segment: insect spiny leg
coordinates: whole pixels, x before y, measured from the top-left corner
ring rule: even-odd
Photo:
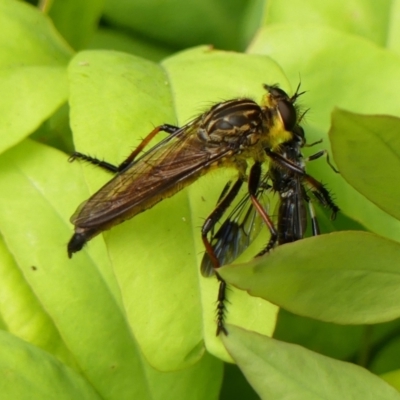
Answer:
[[[110,172],[114,173],[118,172],[118,167],[105,161],[84,154],[79,152],[75,152],[71,154],[71,155],[68,159],[69,162],[73,162],[77,159],[85,161],[104,169]]]
[[[228,335],[228,332],[225,327],[224,324],[226,308],[225,304],[226,298],[226,289],[227,285],[225,281],[217,274],[217,277],[219,281],[219,288],[217,300],[217,326],[216,335],[218,336],[221,332],[225,334],[226,335]]]
[[[154,128],[141,142],[136,148],[118,167],[118,171],[122,171],[131,163],[132,163],[150,142],[159,132],[165,132],[171,134],[176,133],[180,129],[179,127],[167,124],[163,124]]]
[[[270,252],[275,246],[276,243],[278,239],[278,234],[277,234],[270,232],[271,233],[271,237],[268,243],[267,244],[255,257],[259,257]]]
[[[229,186],[224,189],[225,193],[223,198],[218,203],[216,207],[206,220],[202,228],[202,240],[209,258],[211,261],[211,265],[206,264],[202,264],[202,269],[201,271],[203,276],[210,276],[215,273],[220,283],[220,285],[217,300],[217,329],[216,333],[217,337],[222,331],[227,336],[227,332],[224,326],[224,319],[226,307],[224,303],[226,299],[225,293],[226,287],[226,283],[216,272],[220,266],[220,262],[214,251],[213,247],[207,236],[213,229],[215,225],[220,219],[237,195],[243,183],[243,179],[238,178],[233,186]]]

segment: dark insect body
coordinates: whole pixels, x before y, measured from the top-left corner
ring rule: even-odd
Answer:
[[[238,172],[238,177],[235,183],[224,192],[215,208],[205,221],[201,230],[202,238],[209,262],[207,268],[202,267],[203,276],[209,276],[215,272],[220,282],[217,311],[217,335],[221,332],[227,333],[224,326],[225,298],[226,283],[221,279],[216,271],[223,263],[217,254],[213,239],[209,240],[208,235],[213,232],[215,226],[237,195],[244,182],[248,182],[248,197],[262,222],[267,225],[271,233],[271,240],[260,254],[267,252],[273,245],[278,234],[270,217],[258,199],[258,195],[263,189],[261,182],[261,166],[269,160],[276,166],[276,180],[284,179],[285,174],[291,174],[302,181],[316,183],[316,192],[327,201],[316,180],[304,173],[304,168],[296,164],[296,157],[292,161],[288,146],[284,153],[280,149],[294,140],[295,132],[301,129],[298,124],[299,118],[295,103],[299,95],[298,91],[291,97],[276,86],[263,85],[267,92],[264,96],[260,105],[250,99],[235,99],[216,104],[212,108],[181,128],[166,124],[155,128],[132,153],[129,157],[118,166],[75,152],[69,160],[80,159],[92,163],[115,174],[114,178],[105,185],[80,206],[71,218],[71,222],[75,225],[75,232],[68,244],[68,257],[81,250],[85,243],[100,233],[152,207],[162,200],[175,194],[215,168],[235,168]],[[168,136],[149,150],[140,154],[152,139],[161,131],[168,132]],[[253,164],[248,173],[248,160],[252,160]]]
[[[293,242],[302,239],[305,235],[307,224],[307,207],[312,226],[312,234],[315,236],[321,234],[310,194],[323,206],[331,209],[331,219],[335,219],[339,209],[332,199],[329,192],[322,183],[306,173],[305,168],[305,163],[319,158],[326,154],[325,150],[320,151],[311,156],[304,159],[301,150],[306,144],[303,127],[296,125],[292,132],[293,138],[281,144],[275,151],[265,150],[270,159],[268,170],[262,175],[261,166],[253,165],[257,170],[254,187],[255,196],[264,209],[268,211],[270,199],[275,192],[279,196],[277,213],[272,219],[273,225],[270,229],[271,237],[267,244],[255,257],[261,256],[267,253],[277,245]],[[249,246],[258,234],[263,224],[259,214],[250,199],[247,193],[237,204],[216,232],[212,232],[209,241],[216,257],[221,265],[229,264],[241,255]],[[213,263],[208,253],[205,253],[201,265],[201,271],[204,276],[211,276],[214,272]],[[338,172],[330,163],[329,158],[326,159],[328,163],[334,171]]]
[[[278,154],[274,155],[270,154],[271,160],[271,164],[268,173],[270,179],[272,183],[272,190],[279,194],[279,208],[277,216],[277,242],[279,245],[296,241],[303,238],[306,232],[307,220],[307,214],[306,205],[307,205],[312,225],[312,234],[315,236],[320,234],[320,231],[312,202],[309,195],[310,193],[322,206],[331,209],[331,219],[335,219],[339,209],[332,199],[329,192],[324,185],[305,172],[305,162],[315,160],[326,154],[325,150],[320,151],[305,159],[303,157],[301,150],[306,144],[303,129],[299,126],[293,132],[294,135],[292,140],[287,142],[282,145]],[[290,163],[283,167],[284,163],[281,157],[285,158]],[[327,162],[335,172],[339,172],[330,164],[328,157]]]

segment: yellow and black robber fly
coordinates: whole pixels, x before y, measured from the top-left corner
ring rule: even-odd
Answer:
[[[250,201],[273,234],[276,230],[268,214],[258,200],[257,195],[258,183],[260,179],[260,166],[269,159],[287,169],[287,158],[274,152],[281,144],[293,139],[293,131],[298,124],[299,117],[294,103],[299,95],[298,91],[291,97],[275,85],[263,85],[267,92],[264,96],[260,105],[248,98],[236,99],[216,104],[209,110],[181,128],[166,124],[155,128],[119,167],[78,152],[73,153],[69,160],[79,159],[87,161],[114,173],[115,177],[80,206],[71,218],[71,222],[75,225],[75,232],[68,244],[68,257],[81,250],[85,243],[103,231],[132,217],[150,208],[163,199],[173,195],[213,169],[225,167],[235,168],[238,172],[237,180],[222,198],[203,225],[201,232],[203,243],[214,270],[218,269],[221,265],[207,236],[237,195],[242,184],[247,180]],[[216,274],[221,283],[218,298],[217,333],[226,332],[223,324],[226,283]],[[168,132],[168,136],[149,150],[139,155],[159,131]],[[255,162],[247,173],[248,160]]]

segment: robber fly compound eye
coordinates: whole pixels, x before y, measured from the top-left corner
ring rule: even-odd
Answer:
[[[277,105],[279,113],[282,119],[284,126],[287,131],[292,131],[295,126],[297,122],[297,111],[295,107],[291,101],[286,99],[282,99],[284,100],[279,100]]]
[[[298,115],[298,111],[294,105],[296,100],[303,93],[298,93],[298,89],[293,97],[289,97],[287,93],[276,85],[268,85],[264,84],[264,88],[268,91],[271,97],[275,100],[277,109],[286,131],[292,131],[293,129],[299,121]]]

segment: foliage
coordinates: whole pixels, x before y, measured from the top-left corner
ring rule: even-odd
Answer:
[[[92,0],[84,2],[73,0],[40,1],[38,7],[14,0],[0,2],[0,136],[0,234],[0,345],[0,391],[8,398],[201,399],[258,397],[272,399],[400,398],[398,392],[363,367],[383,376],[394,387],[400,388],[399,342],[400,277],[396,262],[400,254],[399,192],[395,173],[399,170],[400,62],[398,43],[400,9],[390,1],[336,0],[321,2],[314,0],[191,1]],[[78,205],[110,178],[91,166],[66,163],[72,147],[118,164],[154,126],[165,122],[181,125],[217,101],[244,96],[260,99],[263,93],[262,83],[278,83],[291,94],[300,79],[305,92],[299,104],[307,113],[303,121],[309,144],[321,139],[341,172],[336,175],[323,160],[308,163],[307,170],[331,190],[342,211],[337,222],[330,221],[322,209],[318,211],[326,231],[345,230],[279,247],[268,256],[246,263],[267,238],[262,234],[237,265],[224,267],[221,272],[230,284],[228,310],[229,336],[216,339],[214,318],[217,281],[200,277],[199,266],[203,250],[198,226],[215,204],[222,187],[235,171],[218,171],[199,180],[189,188],[97,238],[71,260],[67,258],[65,246],[72,232],[68,219]],[[245,378],[232,366],[224,367],[224,361],[236,361]],[[280,311],[276,322],[277,305],[289,311]]]

